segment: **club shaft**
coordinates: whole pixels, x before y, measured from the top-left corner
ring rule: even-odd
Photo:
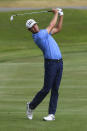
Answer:
[[[30,14],[34,14],[43,13],[52,12],[50,9],[49,11],[45,11],[35,12],[26,13],[13,15],[14,16],[21,16]]]

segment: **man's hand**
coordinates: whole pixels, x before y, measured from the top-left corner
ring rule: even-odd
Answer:
[[[64,15],[63,10],[60,8],[56,8],[58,11],[59,16],[60,16]]]
[[[58,13],[58,9],[52,9],[52,11],[54,14]]]

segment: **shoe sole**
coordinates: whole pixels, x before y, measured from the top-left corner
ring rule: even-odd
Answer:
[[[43,121],[54,121],[56,119],[51,120],[47,120],[43,118]]]

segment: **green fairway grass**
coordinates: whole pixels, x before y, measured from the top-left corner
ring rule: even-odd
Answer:
[[[87,10],[80,10],[64,9],[64,20],[63,27],[62,31],[58,34],[54,35],[54,37],[58,43],[60,47],[63,57],[64,65],[63,76],[59,92],[59,99],[58,108],[56,114],[56,120],[52,122],[45,122],[41,119],[47,115],[50,93],[48,95],[40,105],[35,109],[34,114],[34,119],[29,121],[26,117],[26,102],[31,101],[35,94],[41,89],[43,85],[44,69],[44,64],[43,55],[39,48],[35,45],[32,39],[32,35],[26,30],[25,23],[27,19],[34,18],[38,23],[41,28],[46,28],[49,24],[50,21],[53,16],[53,13],[38,14],[28,15],[17,17],[15,17],[13,22],[10,22],[10,17],[12,14],[28,12],[33,12],[31,11],[8,12],[0,13],[0,131],[79,131],[87,131]]]

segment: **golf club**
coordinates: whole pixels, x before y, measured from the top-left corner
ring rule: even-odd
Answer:
[[[53,12],[50,10],[46,11],[33,12],[28,13],[18,14],[13,15],[10,17],[10,21],[13,21],[15,16],[21,16],[25,15],[34,14],[42,13]]]

